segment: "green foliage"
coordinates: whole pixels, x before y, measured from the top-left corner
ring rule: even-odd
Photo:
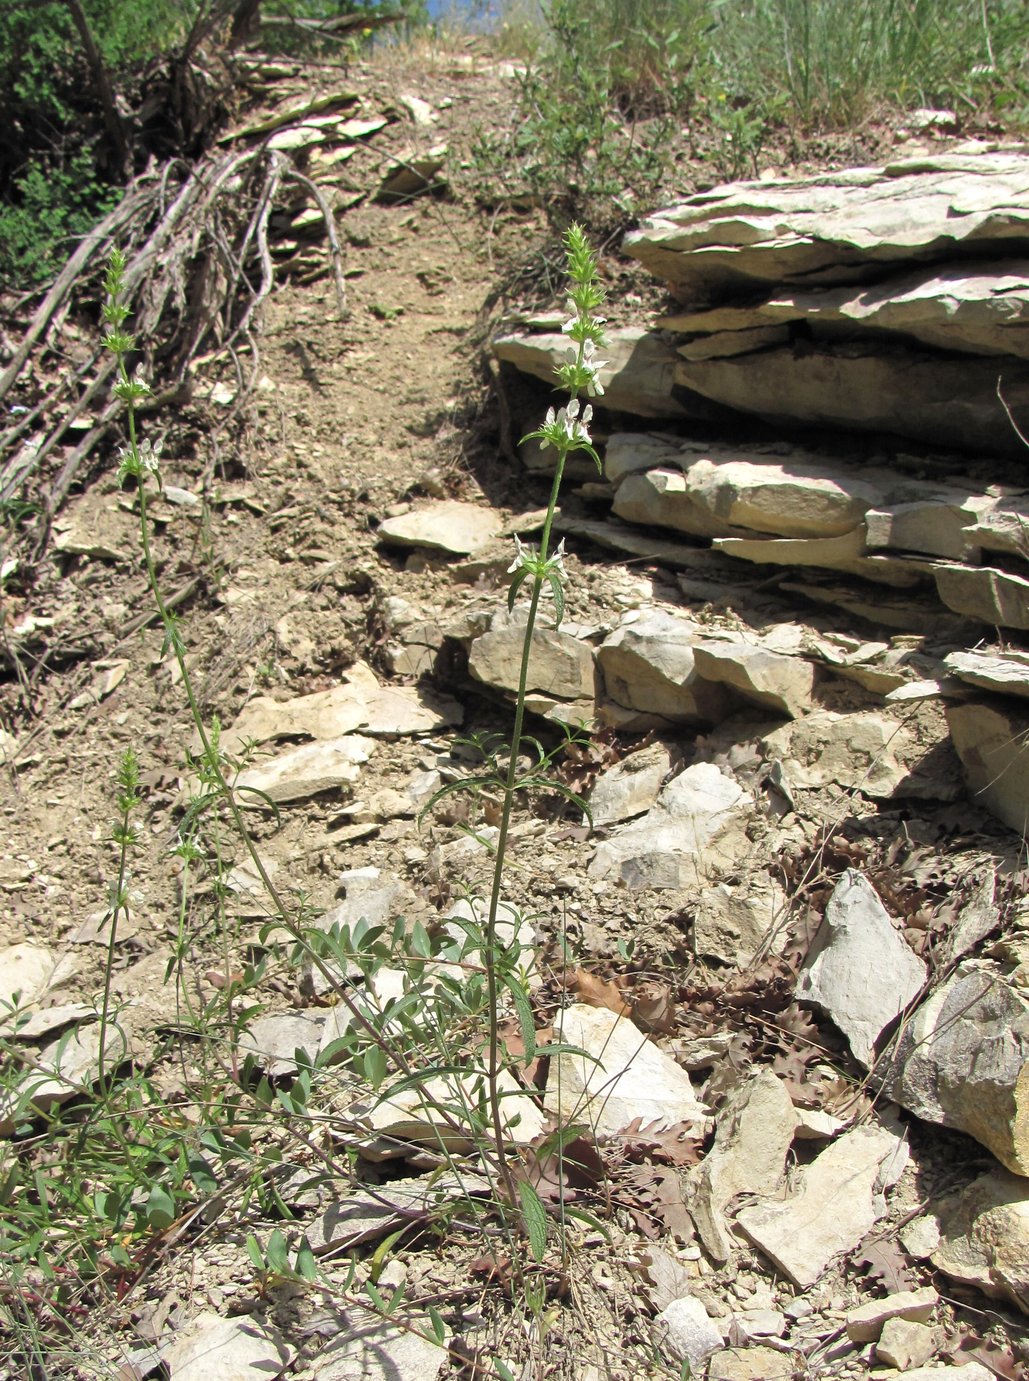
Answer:
[[[595,0],[589,8],[570,0],[552,0],[541,7],[542,29],[533,29],[522,6],[513,11],[519,23],[500,27],[500,41],[510,46],[515,29],[527,62],[518,117],[510,134],[482,134],[476,160],[487,175],[486,194],[529,195],[564,216],[583,214],[603,228],[653,198],[675,170],[676,137],[685,127],[724,178],[754,175],[762,148],[775,128],[804,133],[855,127],[878,114],[924,106],[953,108],[962,121],[997,116],[1016,126],[1029,118],[1029,7],[1021,0],[700,0]]]
[[[859,5],[847,0],[714,0],[710,35],[713,73],[722,90],[753,107],[803,129],[847,128],[887,108],[956,106],[963,117],[986,112],[1019,90],[1025,93],[1029,12],[1021,0],[863,0]]]

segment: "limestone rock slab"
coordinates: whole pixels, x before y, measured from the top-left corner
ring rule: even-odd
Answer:
[[[529,661],[527,690],[562,701],[593,702],[595,694],[594,652],[589,644],[571,634],[550,628],[542,622],[534,627]],[[524,619],[510,619],[505,613],[495,617],[489,630],[473,640],[469,652],[469,673],[482,683],[507,692],[517,692],[524,639]]]
[[[680,418],[697,415],[677,394],[674,385],[674,374],[678,357],[674,341],[668,335],[635,327],[612,328],[605,332],[606,344],[598,354],[606,363],[599,376],[604,389],[603,404],[605,408],[653,418]],[[556,366],[568,362],[569,337],[559,333],[508,334],[493,340],[493,351],[497,358],[553,386]]]
[[[989,704],[973,701],[946,705],[946,714],[952,742],[962,766],[972,799],[983,804],[995,815],[1017,833],[1024,835],[1029,827],[1029,714],[998,700]]]
[[[943,604],[955,612],[996,627],[1008,627],[1022,630],[1029,629],[1029,580],[1013,573],[992,568],[945,564],[936,566],[933,572],[939,597]]]
[[[926,966],[908,947],[870,883],[855,869],[846,869],[827,903],[825,915],[797,980],[796,997],[825,1011],[847,1037],[853,1054],[867,1069],[873,1061],[875,1041],[883,1029],[913,1000],[925,983]]]
[[[682,723],[718,723],[736,703],[730,691],[702,679],[695,665],[694,646],[704,631],[690,620],[657,608],[632,614],[602,643],[596,657],[603,676],[604,705],[613,707],[622,728],[642,730]]]
[[[982,1175],[964,1190],[939,1206],[941,1241],[932,1255],[933,1264],[949,1277],[975,1286],[992,1296],[1008,1299],[1024,1313],[1029,1314],[1029,1179],[1000,1171]]]
[[[669,745],[658,742],[631,753],[601,775],[590,793],[588,802],[594,828],[600,828],[619,823],[645,813],[654,805],[662,786],[672,769],[673,755]]]
[[[700,1367],[706,1358],[722,1347],[723,1339],[721,1333],[709,1316],[703,1302],[694,1296],[684,1296],[669,1303],[656,1317],[655,1324],[663,1333],[662,1343],[677,1360],[688,1362],[692,1373]]]
[[[954,800],[959,790],[945,764],[941,768],[921,766],[928,751],[905,724],[876,712],[857,712],[846,716],[833,711],[815,711],[801,719],[782,726],[764,737],[761,744],[768,757],[782,761],[791,789],[820,789],[833,783],[875,799],[900,798]]]
[[[239,774],[235,784],[237,791],[261,793],[274,803],[286,803],[354,784],[360,777],[361,767],[378,748],[377,741],[355,734],[349,734],[342,737],[304,745],[281,753]]]
[[[696,884],[699,879],[713,880],[721,870],[737,862],[747,851],[745,828],[752,797],[714,764],[700,763],[687,768],[664,787],[651,810],[642,818],[631,822],[599,845],[588,871],[593,878],[615,877],[630,890],[683,888]]]
[[[742,699],[792,719],[797,718],[812,707],[816,672],[813,664],[804,658],[780,654],[759,645],[733,639],[724,641],[707,640],[694,645],[694,660],[697,674],[705,680],[726,685],[738,692]]]
[[[622,248],[659,277],[684,286],[691,301],[703,301],[728,288],[828,284],[859,280],[873,268],[879,277],[888,265],[947,258],[957,247],[989,245],[999,255],[1008,242],[1029,237],[1029,158],[1015,151],[992,153],[950,153],[899,160],[881,167],[859,167],[805,177],[736,182],[695,194],[648,217],[625,240]]]
[[[769,1070],[760,1069],[736,1086],[717,1114],[715,1143],[703,1161],[688,1174],[686,1202],[697,1230],[709,1254],[719,1263],[728,1260],[732,1247],[725,1220],[725,1210],[738,1193],[772,1195],[781,1183],[797,1120],[786,1086]]]
[[[736,1220],[749,1239],[803,1290],[813,1285],[833,1258],[854,1248],[886,1210],[884,1189],[899,1178],[907,1158],[906,1143],[882,1127],[868,1126],[850,1131],[829,1146],[801,1174],[797,1191],[785,1200],[756,1204],[739,1211]]]
[[[212,1312],[205,1312],[196,1316],[161,1352],[162,1361],[174,1381],[211,1381],[215,1376],[220,1381],[274,1381],[292,1362],[296,1350],[285,1343],[278,1331],[247,1317],[223,1318]]]
[[[629,1020],[609,1010],[578,1003],[560,1013],[560,1040],[586,1052],[586,1056],[563,1053],[551,1060],[543,1107],[563,1120],[586,1120],[598,1135],[615,1135],[639,1117],[644,1126],[656,1123],[665,1128],[682,1122],[704,1124],[706,1110],[697,1098],[687,1074],[672,1057],[660,1050]]]
[[[483,505],[450,500],[445,500],[417,508],[408,513],[383,521],[376,532],[379,539],[387,544],[408,547],[417,547],[459,555],[469,555],[487,544],[504,526],[503,515]]]
[[[998,966],[968,960],[914,1012],[900,1034],[883,1081],[890,1097],[923,1119],[966,1132],[988,1148],[1012,1172],[1029,1177],[1029,994],[1008,981]]]
[[[949,653],[943,660],[947,670],[967,683],[1002,693],[1029,699],[1029,654],[1010,649],[1002,657],[973,651]]]

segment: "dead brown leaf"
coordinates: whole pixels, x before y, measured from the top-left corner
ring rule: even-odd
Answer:
[[[615,982],[602,979],[578,967],[571,975],[571,983],[580,999],[588,1005],[613,1011],[620,1016],[631,1017],[632,1011],[621,988]]]

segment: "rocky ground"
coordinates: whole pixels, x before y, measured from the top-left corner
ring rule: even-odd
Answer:
[[[518,1376],[768,1378],[1025,1374],[1029,1301],[1029,1135],[1024,1110],[1027,952],[1023,840],[967,788],[940,697],[923,687],[969,639],[875,620],[873,607],[801,597],[777,574],[722,552],[646,532],[632,553],[605,539],[608,487],[573,475],[563,516],[570,586],[564,624],[541,635],[533,658],[533,728],[550,747],[562,722],[593,721],[590,737],[557,758],[561,782],[590,800],[594,827],[550,797],[524,802],[505,895],[535,947],[535,1020],[601,1057],[610,1083],[601,1096],[580,1062],[552,1060],[514,1136],[546,1184],[539,1138],[575,1097],[600,1153],[563,1188],[603,1226],[568,1228],[568,1260],[548,1256],[536,1309],[513,1289],[509,1262],[457,1214],[445,1229],[424,1204],[459,1193],[431,1173],[410,1108],[366,1102],[335,1147],[350,1176],[311,1180],[313,1150],[283,1133],[282,1153],[295,1169],[274,1215],[261,1197],[228,1214],[213,1202],[152,1256],[122,1298],[112,1290],[51,1345],[42,1375],[472,1378],[498,1357]],[[466,771],[468,737],[506,731],[518,618],[506,615],[505,578],[515,535],[532,538],[549,488],[509,444],[525,396],[487,365],[491,337],[562,305],[545,274],[522,272],[546,234],[532,209],[478,207],[470,151],[476,128],[511,119],[512,75],[478,56],[432,53],[347,74],[364,127],[282,121],[275,136],[337,200],[347,296],[344,319],[303,209],[278,228],[277,251],[289,272],[264,308],[245,426],[226,423],[242,384],[226,357],[206,358],[183,412],[145,434],[165,440],[154,546],[165,596],[175,598],[201,708],[221,721],[225,748],[258,745],[241,781],[278,806],[252,816],[259,852],[277,887],[330,923],[367,917],[441,926],[489,882],[492,819],[458,800],[421,817],[432,791]],[[187,987],[206,1005],[267,946],[267,902],[241,853],[229,857],[227,927],[203,890],[182,906],[181,861],[169,857],[190,785],[183,754],[196,743],[177,669],[155,624],[139,557],[137,508],[104,463],[66,504],[32,580],[5,568],[6,788],[0,844],[0,995],[18,992],[31,1017],[7,1050],[10,1083],[19,1059],[55,1063],[51,1042],[73,1029],[80,1065],[60,1064],[56,1104],[96,1077],[95,997],[103,985],[117,762],[131,746],[143,770],[143,836],[115,949],[115,993],[133,1059],[187,1112],[192,1055],[176,1049],[168,959],[178,948]],[[331,988],[278,955],[252,993],[241,1046],[285,1093],[296,1075],[295,1048],[324,1049],[339,1031]],[[611,244],[602,259],[614,326],[648,325],[662,290]],[[278,1230],[323,1258],[321,1286],[261,1277],[245,1245]],[[345,1305],[350,1254],[383,1295],[404,1288],[399,1328]],[[45,1161],[45,1140],[4,1104],[7,1154]],[[278,99],[241,115],[241,127],[310,93],[285,73]],[[448,1352],[415,1337],[431,1304],[444,1318]],[[883,699],[917,679],[922,693]]]

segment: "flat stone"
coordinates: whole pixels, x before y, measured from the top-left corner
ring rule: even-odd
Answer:
[[[385,519],[377,530],[377,536],[383,543],[404,547],[416,547],[465,556],[472,554],[493,539],[503,526],[503,515],[483,505],[447,499],[420,507],[398,517]]]
[[[292,1362],[296,1351],[284,1341],[279,1332],[247,1317],[222,1318],[212,1312],[205,1312],[198,1315],[165,1346],[161,1347],[161,1359],[174,1381],[274,1381]]]
[[[907,1144],[883,1127],[867,1126],[849,1131],[824,1150],[798,1177],[800,1187],[786,1200],[751,1205],[737,1213],[736,1222],[755,1246],[761,1250],[802,1290],[814,1285],[833,1258],[853,1250],[886,1210],[884,1189],[899,1178],[907,1159]]]
[[[560,700],[578,702],[588,700],[592,706],[595,693],[594,653],[591,647],[582,640],[539,623],[533,630],[528,672],[528,690]],[[503,613],[494,618],[489,631],[474,639],[469,652],[469,671],[476,680],[507,692],[517,692],[524,639],[524,617],[509,618]]]
[[[545,1109],[563,1120],[586,1120],[597,1135],[615,1135],[638,1118],[644,1127],[653,1124],[668,1128],[682,1122],[703,1126],[707,1110],[700,1104],[687,1074],[629,1020],[609,1010],[578,1003],[560,1012],[560,1040],[587,1052],[586,1056],[564,1053],[552,1058],[544,1100]]]
[[[79,1094],[83,1086],[90,1087],[98,1076],[101,1041],[100,1022],[80,1026],[68,1039],[62,1036],[40,1051],[36,1068],[23,1075],[17,1083],[0,1101],[0,1136],[11,1136],[17,1125],[66,1102]],[[129,1052],[125,1036],[114,1024],[108,1026],[103,1046],[106,1066],[109,1070],[127,1058]]]
[[[371,1316],[365,1311],[355,1311],[349,1318],[344,1310],[339,1320],[343,1336],[319,1351],[317,1361],[318,1381],[434,1381],[448,1358],[449,1330],[442,1346],[431,1341],[432,1324],[429,1318],[405,1313],[406,1328]]]
[[[768,757],[784,762],[792,789],[819,789],[833,784],[874,799],[905,798],[952,800],[958,795],[958,786],[937,751],[931,772],[920,765],[931,751],[904,722],[876,712],[865,711],[848,714],[817,710],[798,720],[787,724],[765,736],[761,746]],[[947,742],[943,735],[937,749]]]
[[[57,957],[48,946],[27,942],[21,942],[0,951],[0,1010],[4,1011],[14,1006],[16,998],[19,1008],[31,1007],[46,990],[57,968]]]
[[[1029,713],[1002,702],[973,702],[947,704],[946,715],[952,741],[962,766],[972,800],[983,805],[1018,834],[1024,836],[1029,828]]]
[[[714,1353],[710,1358],[707,1375],[708,1381],[792,1381],[794,1374],[794,1363],[790,1354],[765,1346],[758,1345],[744,1348],[728,1348]]]
[[[883,1299],[873,1300],[848,1311],[846,1317],[847,1336],[854,1342],[872,1342],[878,1339],[886,1322],[893,1319],[913,1321],[924,1324],[930,1320],[939,1300],[937,1292],[929,1286],[917,1290],[892,1293]]]
[[[981,1175],[965,1189],[938,1206],[941,1234],[939,1246],[931,1255],[934,1266],[952,1279],[976,1286],[988,1295],[1009,1300],[1024,1313],[1029,1314],[1029,1179],[1002,1171]]]
[[[974,154],[944,153],[901,159],[885,166],[851,168],[807,176],[737,182],[695,194],[650,215],[624,240],[623,251],[642,262],[653,274],[686,287],[689,300],[702,302],[727,289],[753,291],[764,283],[781,292],[796,285],[804,289],[884,274],[892,265],[906,267],[914,256],[940,258],[965,245],[990,246],[996,257],[1011,239],[1025,238],[1028,230],[1029,162],[1019,151],[978,152]]]
[[[951,1381],[995,1381],[995,1374],[986,1367],[974,1362],[955,1367],[945,1366],[932,1366],[918,1367],[904,1373],[904,1381],[937,1381],[941,1378],[951,1377]],[[896,1373],[873,1372],[869,1374],[878,1380],[888,1377],[892,1381]]]
[[[825,915],[799,975],[795,991],[796,997],[825,1011],[847,1037],[854,1057],[867,1069],[873,1063],[875,1041],[883,1029],[916,997],[926,981],[926,965],[913,953],[893,923],[873,887],[858,870],[847,869],[838,882],[827,905]]]
[[[362,1121],[369,1133],[356,1144],[365,1159],[380,1161],[407,1156],[414,1145],[449,1156],[469,1154],[477,1145],[470,1119],[462,1109],[479,1107],[487,1081],[485,1072],[468,1072],[460,1074],[439,1075],[391,1093],[388,1086],[381,1090],[377,1099],[364,1107],[350,1107],[347,1116]],[[497,1079],[502,1097],[502,1117],[505,1134],[514,1145],[527,1145],[544,1131],[545,1119],[533,1097],[504,1070]]]
[[[604,389],[603,404],[605,408],[649,418],[679,418],[697,415],[674,394],[674,372],[678,358],[675,344],[667,334],[636,327],[606,329],[604,346],[597,356],[606,362],[598,375]],[[498,358],[554,387],[556,366],[567,362],[568,337],[560,333],[509,334],[495,339],[492,348]]]
[[[1012,1172],[1029,1177],[1029,992],[1009,981],[1000,966],[984,961],[966,961],[918,1007],[901,1030],[881,1078],[889,1096],[922,1119],[966,1132],[988,1148]]]
[[[391,158],[384,165],[376,200],[387,203],[402,202],[443,185],[444,180],[440,175],[445,166],[449,150],[446,144],[438,144],[423,152],[414,151],[402,157]]]
[[[427,688],[383,683],[366,663],[356,662],[341,675],[340,684],[320,692],[281,701],[262,696],[253,698],[221,737],[221,745],[227,753],[239,754],[248,740],[258,744],[282,738],[336,739],[359,731],[374,737],[404,736],[434,732],[446,726],[462,723],[463,708],[449,696],[440,695]],[[199,742],[194,742],[194,752],[199,749]]]
[[[945,668],[963,681],[1001,693],[1029,699],[1029,654],[1010,653],[1002,656],[973,652],[952,652],[944,658]]]
[[[719,1263],[727,1261],[733,1245],[725,1221],[725,1209],[738,1194],[772,1195],[781,1185],[796,1123],[794,1107],[783,1083],[770,1070],[758,1069],[734,1088],[717,1114],[715,1143],[700,1165],[690,1171],[687,1178],[686,1203],[697,1230],[710,1256]]]
[[[236,790],[251,793],[251,800],[262,794],[275,804],[304,799],[331,790],[353,785],[360,778],[362,766],[378,748],[377,741],[355,734],[349,734],[342,737],[304,745],[281,753],[238,775],[235,785]]]
[[[697,674],[705,680],[725,684],[737,691],[743,700],[791,718],[797,718],[812,707],[816,673],[813,664],[804,658],[778,654],[763,647],[736,640],[724,642],[709,640],[694,644],[694,661]]]
[[[997,363],[984,357],[949,356],[892,342],[859,339],[848,341],[816,341],[802,353],[791,345],[717,359],[681,361],[675,371],[675,383],[713,404],[758,418],[776,427],[798,423],[849,432],[888,433],[927,445],[981,452],[984,448],[1014,458],[1024,451],[996,395]],[[1022,361],[1008,363],[1004,373],[1004,397],[1018,416],[1029,401],[1029,367]]]
[[[628,755],[601,775],[590,793],[588,802],[594,827],[599,828],[625,821],[648,811],[655,803],[662,786],[672,769],[673,756],[668,744],[654,743]]]
[[[886,1322],[876,1347],[876,1359],[903,1372],[919,1367],[929,1362],[937,1349],[934,1330],[923,1323],[910,1322],[902,1318],[895,1318]]]
[[[82,1003],[65,1003],[39,1009],[21,1010],[18,1018],[6,1017],[0,1021],[0,1034],[10,1039],[23,1040],[35,1040],[51,1034],[55,1031],[76,1022],[96,1019],[96,1009],[93,1005]]]
[[[740,968],[746,968],[759,952],[781,953],[787,938],[785,923],[788,912],[788,898],[779,883],[766,872],[749,871],[740,882],[717,882],[705,887],[697,897],[693,926],[693,940],[697,954]]]
[[[703,1303],[694,1296],[685,1296],[669,1303],[656,1317],[655,1324],[662,1337],[664,1347],[679,1361],[687,1361],[692,1369],[699,1368],[706,1358],[721,1348],[723,1343],[722,1334],[710,1318]]]
[[[391,1180],[383,1185],[355,1188],[345,1199],[331,1205],[305,1227],[313,1252],[320,1257],[335,1256],[349,1251],[366,1242],[378,1240],[398,1227],[434,1219],[447,1204],[488,1193],[489,1181],[469,1173],[455,1174],[444,1173],[433,1177],[421,1175]]]
[[[612,512],[621,520],[646,527],[668,528],[692,536],[705,538],[747,536],[745,531],[710,513],[690,492],[687,476],[683,473],[662,469],[653,469],[645,472],[628,474],[619,485],[612,504]]]
[[[591,878],[616,878],[630,890],[692,887],[702,878],[712,880],[719,871],[737,863],[747,848],[745,828],[752,797],[714,764],[700,763],[687,768],[663,788],[654,806],[645,816],[628,824],[599,845],[588,870]]]
[[[996,627],[1007,627],[1022,630],[1029,629],[1029,579],[1004,571],[991,568],[947,564],[935,566],[934,573],[939,598],[946,607],[962,615]]]
[[[603,676],[604,704],[617,706],[622,727],[642,731],[674,724],[719,723],[737,702],[731,692],[699,677],[693,649],[703,631],[690,620],[655,608],[628,615],[616,631],[606,639],[597,652],[597,661]]]
[[[293,1010],[259,1018],[240,1036],[239,1049],[243,1055],[254,1054],[257,1065],[271,1078],[297,1071],[296,1050],[304,1050],[312,1062],[319,1050],[327,1018],[325,1014],[300,1010]]]

